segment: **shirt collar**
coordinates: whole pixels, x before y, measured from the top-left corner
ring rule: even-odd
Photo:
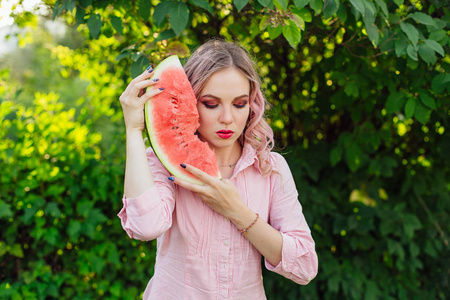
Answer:
[[[234,177],[240,172],[253,165],[257,168],[257,169],[261,174],[261,171],[259,167],[259,160],[256,154],[256,150],[250,145],[245,143],[242,153],[241,157],[236,165],[233,176],[231,177]]]

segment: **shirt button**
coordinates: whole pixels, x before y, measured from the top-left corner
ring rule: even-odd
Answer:
[[[230,245],[229,244],[228,241],[225,241],[224,244],[226,246]]]

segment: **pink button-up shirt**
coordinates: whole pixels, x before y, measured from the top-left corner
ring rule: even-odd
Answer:
[[[150,147],[146,154],[156,184],[137,198],[123,198],[123,207],[119,214],[123,228],[131,238],[142,240],[151,240],[157,238],[157,254],[154,275],[151,279],[144,293],[144,299],[266,299],[261,274],[261,255],[230,221],[211,209],[190,191],[175,185],[167,178],[171,175],[160,162]],[[298,200],[298,194],[289,168],[283,157],[276,153],[270,153],[270,161],[275,171],[271,176],[261,177],[258,160],[255,150],[247,144],[230,180],[238,190],[243,201],[263,219],[282,234],[282,261],[275,267],[265,260],[266,268],[300,284],[307,284],[317,275],[318,261],[313,240],[308,226],[302,213],[302,208]]]

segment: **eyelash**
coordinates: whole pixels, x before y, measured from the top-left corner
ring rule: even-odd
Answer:
[[[219,106],[217,105],[219,104],[215,104],[211,105],[205,102],[203,102],[204,106],[209,109],[213,109]]]
[[[206,108],[210,109],[214,109],[214,108],[218,107],[218,104],[211,104],[213,105],[206,103],[208,102],[203,102],[203,104]],[[242,103],[244,104],[234,104],[235,107],[239,109],[244,108],[247,104],[247,102]]]
[[[233,105],[237,108],[244,108],[247,104],[247,102],[242,103],[244,104],[241,104],[237,105],[239,104],[235,104]]]

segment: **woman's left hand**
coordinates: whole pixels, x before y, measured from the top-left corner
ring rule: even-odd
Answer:
[[[197,194],[202,201],[215,211],[232,221],[237,218],[239,214],[248,209],[244,202],[242,201],[238,191],[232,182],[228,179],[221,179],[215,178],[204,172],[190,165],[186,165],[186,170],[195,176],[205,184],[203,185],[195,184],[176,177],[173,182]]]

